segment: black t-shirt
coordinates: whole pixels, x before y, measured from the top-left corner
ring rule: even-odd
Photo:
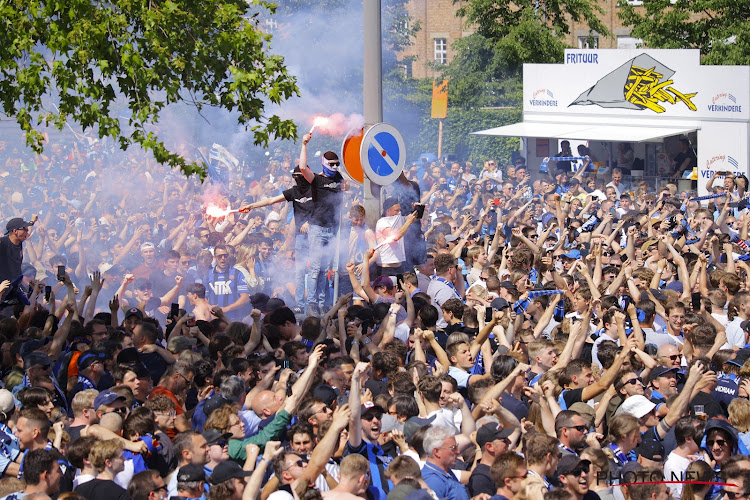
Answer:
[[[703,406],[703,413],[707,414],[709,419],[717,417],[727,417],[727,414],[719,403],[709,394],[701,391],[693,398],[689,404],[689,409],[691,414],[701,413],[696,411],[696,406]]]
[[[312,191],[310,187],[306,187],[302,190],[296,185],[291,188],[283,191],[282,193],[287,202],[292,202],[296,227],[296,231],[299,232],[301,226],[305,223],[310,221],[310,218],[313,212],[313,204]]]
[[[474,469],[470,476],[468,484],[469,496],[473,498],[481,493],[485,493],[489,495],[493,495],[496,493],[497,489],[491,475],[489,466],[479,463]]]
[[[150,275],[149,280],[152,284],[153,296],[160,298],[167,294],[176,284],[175,278],[177,274],[170,276],[166,275],[163,269],[158,269]]]
[[[7,280],[11,281],[21,275],[21,270],[23,259],[23,253],[22,244],[15,245],[10,240],[8,236],[0,237],[0,282]]]
[[[697,159],[695,154],[689,148],[687,152],[681,152],[675,156],[674,160],[675,168],[679,169],[684,161],[689,158],[690,162],[686,168],[681,171],[689,170],[696,166],[697,166]]]
[[[520,421],[528,416],[529,409],[527,405],[522,401],[516,398],[509,393],[505,391],[502,396],[502,400],[501,405],[509,411]]]
[[[583,388],[579,388],[577,389],[569,389],[564,391],[562,395],[568,409],[575,403],[582,401],[582,394]]]
[[[88,500],[98,500],[102,499],[113,500],[129,500],[132,498],[126,493],[128,492],[113,481],[107,480],[94,479],[78,486],[74,491]]]
[[[310,224],[328,228],[334,228],[338,226],[339,220],[339,212],[342,202],[342,196],[341,187],[343,179],[340,173],[336,172],[335,176],[331,178],[319,174],[315,174],[312,184],[313,209],[310,220]]]

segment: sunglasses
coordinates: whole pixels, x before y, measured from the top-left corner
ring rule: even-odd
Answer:
[[[586,469],[580,468],[576,468],[574,469],[567,474],[576,477],[580,477],[584,472],[588,473],[588,470]]]
[[[216,260],[217,259],[221,259],[229,257],[228,256],[228,254],[221,254],[219,255],[215,255]]]
[[[589,428],[585,425],[580,425],[576,426],[565,426],[570,429],[575,429],[578,431],[582,433],[586,433],[588,429]]]
[[[727,445],[727,441],[722,439],[717,439],[715,440],[707,440],[706,443],[708,446],[710,448],[714,446],[714,444],[718,445],[719,447],[723,447]]]
[[[339,162],[333,161],[335,162],[329,162],[328,165],[331,166],[339,166],[340,164],[340,162]]]
[[[723,489],[721,490],[720,491],[720,497],[725,495],[728,499],[732,500],[746,496],[746,493],[742,493],[730,492]]]
[[[217,445],[223,448],[223,447],[227,446],[228,442],[225,440],[220,440],[212,444]]]
[[[642,386],[642,382],[639,378],[635,377],[637,378],[632,378],[624,382],[622,385],[634,385],[641,384]]]
[[[285,470],[287,470],[294,466],[301,467],[299,468],[303,467],[304,461],[301,459],[291,463]]]
[[[678,354],[674,355],[662,356],[665,358],[667,358],[673,361],[676,360],[681,359],[681,355]]]
[[[361,419],[365,420],[369,422],[376,418],[379,420],[383,419],[382,418],[382,414],[378,413],[365,413],[367,414],[361,416]]]
[[[112,411],[104,413],[105,414],[113,413],[117,413],[121,415],[121,416],[126,414],[127,412],[127,408],[123,407],[118,407],[120,408],[113,409]]]

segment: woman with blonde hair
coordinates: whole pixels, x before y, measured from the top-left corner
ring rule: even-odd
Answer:
[[[714,480],[715,472],[707,463],[701,460],[696,460],[690,464],[686,470],[686,479],[690,478],[691,481],[700,482],[709,482]],[[685,483],[682,489],[681,500],[704,500],[711,490],[711,484],[703,484]]]
[[[636,461],[629,453],[636,448],[641,441],[640,424],[637,417],[627,414],[621,414],[615,416],[609,424],[609,429],[608,444],[602,448],[603,452],[610,458],[610,471],[617,474],[623,466],[630,461]]]
[[[257,249],[256,245],[243,244],[236,246],[236,264],[232,267],[242,273],[248,286],[250,295],[258,292],[263,289],[263,283],[255,276],[255,268]]]
[[[466,257],[464,260],[466,266],[470,268],[467,278],[468,283],[470,287],[480,280],[481,274],[483,269],[488,263],[488,259],[487,254],[482,246],[474,245],[468,248]]]
[[[738,431],[740,440],[744,443],[746,447],[750,446],[750,400],[740,397],[732,400],[728,408],[729,421]]]

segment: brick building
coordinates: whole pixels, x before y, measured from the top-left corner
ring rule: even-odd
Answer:
[[[400,55],[406,66],[407,75],[417,78],[433,77],[436,72],[429,67],[430,63],[444,64],[451,61],[453,56],[452,44],[456,40],[473,32],[471,28],[466,26],[465,19],[456,16],[456,11],[463,2],[454,4],[453,0],[410,0],[407,4],[407,10],[413,21],[419,21],[422,27],[417,33],[413,44]],[[585,24],[572,22],[567,42],[571,47],[584,48],[635,48],[640,41],[629,36],[630,28],[623,26],[618,14],[617,0],[598,0],[604,12],[600,16],[612,33],[613,37],[600,37],[598,33],[590,31]],[[628,0],[636,4],[640,4],[640,0]]]

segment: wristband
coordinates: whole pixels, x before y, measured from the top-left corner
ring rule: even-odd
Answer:
[[[261,457],[261,461],[267,463],[265,464],[271,465],[271,462],[264,457]]]
[[[358,345],[361,343],[357,340],[353,340],[352,343],[352,345]]]
[[[364,343],[365,345],[370,343],[373,341],[369,338],[366,338],[364,341]]]
[[[657,269],[656,273],[659,274],[663,274],[664,270],[662,269]]]

